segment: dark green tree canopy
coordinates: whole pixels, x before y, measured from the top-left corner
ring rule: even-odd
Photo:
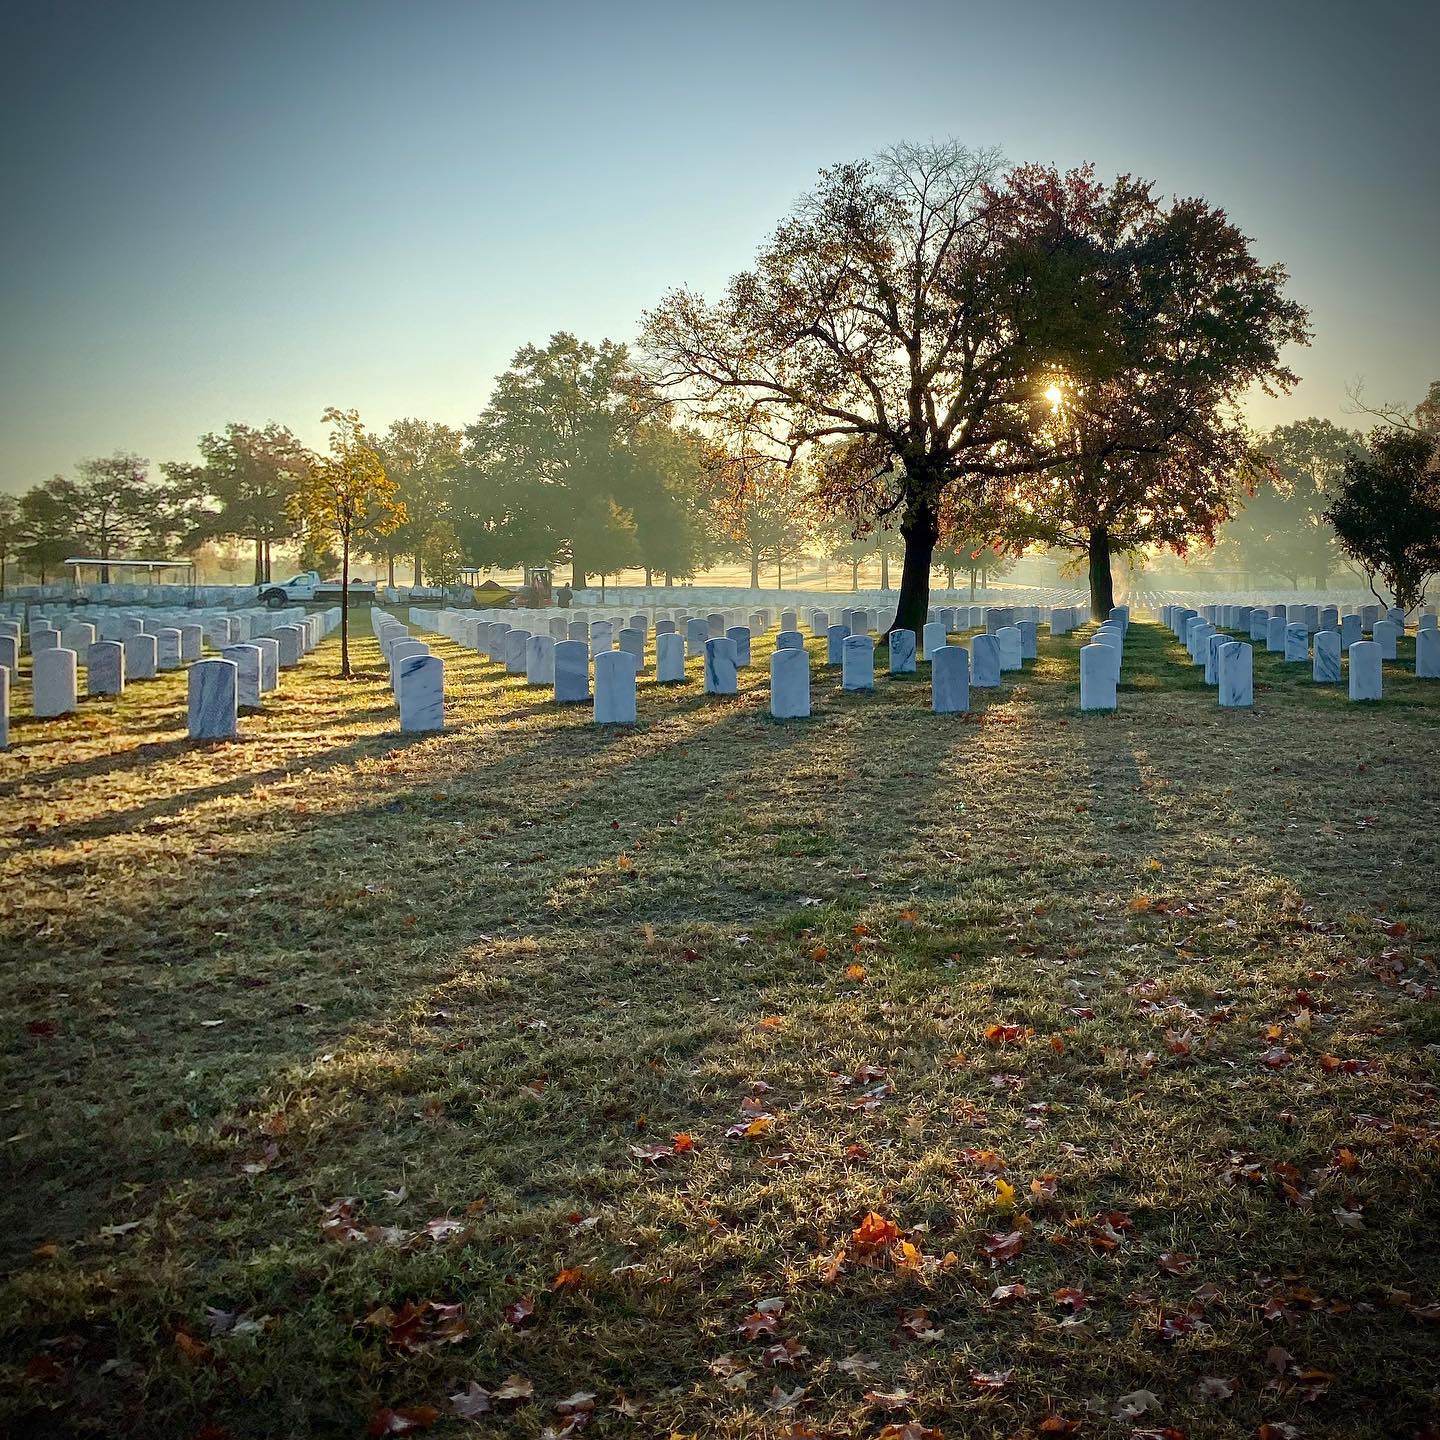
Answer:
[[[1341,547],[1368,573],[1373,593],[1378,577],[1398,607],[1410,612],[1423,602],[1428,581],[1440,571],[1440,439],[1417,429],[1379,429],[1370,435],[1366,451],[1346,456],[1339,487],[1324,515],[1338,535]]]

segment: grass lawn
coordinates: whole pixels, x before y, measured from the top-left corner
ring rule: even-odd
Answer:
[[[1258,653],[1254,712],[1221,712],[1168,630],[1136,624],[1116,715],[1078,713],[1077,636],[1041,643],[1041,659],[965,717],[931,715],[924,672],[842,696],[835,670],[814,669],[815,718],[778,726],[766,716],[767,637],[733,702],[678,690],[642,685],[638,728],[608,733],[446,641],[448,732],[402,739],[372,637],[357,644],[361,679],[341,684],[330,639],[231,745],[195,749],[183,739],[183,675],[168,676],[60,722],[16,721],[0,767],[5,1085],[0,1430],[6,1437],[480,1435],[765,1437],[1423,1435],[1440,1406],[1440,999],[1440,687],[1386,665],[1387,700],[1365,707]]]

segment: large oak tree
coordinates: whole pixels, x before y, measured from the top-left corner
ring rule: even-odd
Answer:
[[[1092,615],[1103,620],[1114,602],[1111,553],[1161,545],[1182,553],[1195,542],[1209,542],[1260,470],[1239,404],[1252,385],[1272,394],[1289,389],[1298,379],[1280,358],[1284,346],[1308,341],[1307,312],[1284,295],[1286,271],[1255,259],[1249,241],[1221,210],[1200,199],[1159,200],[1149,183],[1123,176],[1108,184],[1096,180],[1088,167],[1064,174],[1050,167],[1026,166],[1011,172],[995,200],[1033,261],[1026,269],[1035,283],[1018,297],[1027,311],[1021,323],[1043,343],[1049,315],[1063,318],[1046,345],[1053,374],[1037,375],[1032,397],[1035,433],[1048,458],[1044,472],[1023,475],[1014,483],[1007,527],[1020,538],[1077,548],[1087,554]]]
[[[1001,170],[998,155],[947,144],[897,146],[872,160],[829,168],[761,250],[752,268],[737,275],[713,305],[686,288],[669,293],[644,319],[643,341],[659,388],[708,421],[748,427],[788,454],[843,442],[846,465],[825,467],[821,496],[864,528],[894,516],[906,544],[896,624],[918,629],[927,609],[932,556],[940,530],[941,497],[962,477],[974,488],[1040,464],[1027,427],[1025,401],[1036,357],[1029,338],[1017,325],[1013,289],[1025,279],[1005,263],[1013,239],[990,195]]]
[[[1284,270],[1254,261],[1244,236],[1204,201],[1158,202],[1145,183],[1027,165],[1003,174],[997,156],[952,144],[896,147],[874,160],[831,169],[713,305],[685,289],[671,293],[645,318],[644,339],[659,387],[709,419],[740,420],[791,453],[838,441],[845,464],[825,466],[821,497],[865,527],[895,516],[906,545],[896,624],[915,629],[925,620],[934,547],[947,524],[969,529],[968,516],[995,509],[997,491],[1009,492],[1017,533],[1090,551],[1094,608],[1110,608],[1109,550],[1144,543],[1177,543],[1212,532],[1248,452],[1236,413],[1237,398],[1252,382],[1283,389],[1295,378],[1278,361],[1282,344],[1306,339],[1304,311],[1282,297]]]

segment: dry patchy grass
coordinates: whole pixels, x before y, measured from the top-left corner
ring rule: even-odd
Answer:
[[[436,1433],[650,1435],[871,1437],[913,1421],[953,1436],[1093,1435],[1175,1425],[1195,1440],[1287,1423],[1312,1436],[1419,1434],[1437,1405],[1436,971],[1440,694],[1387,665],[1387,702],[1358,708],[1259,654],[1255,711],[1221,713],[1166,631],[1135,626],[1117,715],[1077,713],[1076,637],[1042,643],[1041,660],[966,717],[931,716],[923,673],[853,697],[817,667],[813,720],[780,726],[764,714],[765,640],[734,702],[682,690],[643,686],[639,728],[605,733],[446,642],[451,728],[403,739],[368,636],[356,683],[334,681],[332,640],[231,745],[195,748],[183,741],[183,677],[169,676],[57,725],[21,721],[0,768],[7,1080],[0,1415],[18,1436],[346,1436],[423,1421]],[[478,1423],[451,1416],[448,1398],[474,1382]]]

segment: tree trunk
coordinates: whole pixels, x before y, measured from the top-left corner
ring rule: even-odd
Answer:
[[[346,679],[352,678],[348,645],[349,631],[348,623],[349,597],[348,587],[349,569],[350,538],[348,532],[342,532],[342,564],[341,639],[342,657],[341,678]]]
[[[585,588],[588,578],[587,573],[583,567],[583,563],[572,543],[572,574],[571,589],[576,590]]]
[[[1107,527],[1100,525],[1090,531],[1088,546],[1088,560],[1091,616],[1093,620],[1100,621],[1107,619],[1114,604],[1113,578],[1111,570],[1111,557],[1110,538]]]
[[[911,630],[918,636],[922,632],[928,611],[931,572],[934,552],[939,534],[937,506],[933,500],[917,500],[909,507],[900,527],[904,542],[904,553],[902,573],[893,628]]]
[[[271,541],[268,537],[264,542],[264,583],[269,583],[273,580],[272,567]]]
[[[254,583],[258,586],[263,584],[265,580],[264,561],[264,538],[256,536],[255,541],[254,574]]]
[[[889,562],[888,553],[882,549],[880,556],[881,566],[881,589],[887,591],[890,589],[889,573]]]
[[[947,564],[945,567],[947,578],[947,589],[953,591],[955,586],[956,567],[952,564]]]
[[[750,559],[751,589],[759,589],[759,576],[760,558],[757,553],[752,553]]]
[[[423,585],[423,554],[421,548],[417,546],[413,556],[413,585],[419,587]]]
[[[645,580],[644,581],[645,588],[652,588],[653,584],[653,570],[647,565],[644,569]]]
[[[395,588],[395,555],[392,553],[387,556],[387,561],[388,585],[391,589]]]
[[[860,568],[858,560],[852,560],[851,564],[852,580],[852,592],[858,593],[859,587],[859,570]]]

